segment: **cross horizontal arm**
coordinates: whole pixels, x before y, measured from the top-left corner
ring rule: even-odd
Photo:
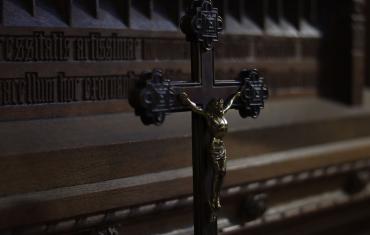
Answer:
[[[130,103],[135,109],[136,115],[140,116],[144,124],[160,124],[164,121],[166,113],[185,111],[189,110],[188,106],[184,106],[178,96],[180,93],[184,92],[188,94],[192,101],[201,107],[205,107],[208,102],[214,98],[228,99],[237,92],[241,90],[241,94],[232,107],[233,108],[238,108],[242,117],[256,117],[259,113],[260,109],[263,108],[265,99],[268,97],[268,92],[263,79],[256,70],[245,70],[240,73],[240,81],[233,81],[216,84],[210,87],[205,87],[195,82],[191,84],[176,82],[172,83],[164,78],[161,70],[153,70],[153,72],[143,74],[137,82],[135,89],[131,93],[129,99]]]

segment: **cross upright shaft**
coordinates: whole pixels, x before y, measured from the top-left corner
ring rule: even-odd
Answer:
[[[181,27],[187,38],[191,43],[191,73],[192,81],[200,84],[199,89],[184,89],[190,96],[193,100],[199,98],[194,102],[205,109],[207,104],[214,98],[222,96],[221,91],[227,88],[215,89],[214,66],[214,55],[213,42],[218,40],[218,34],[222,27],[222,19],[218,16],[217,11],[213,9],[211,2],[203,1],[193,1],[185,16],[182,19]],[[198,113],[192,112],[192,151],[193,173],[193,192],[194,202],[193,206],[194,216],[194,235],[217,235],[217,218],[212,218],[214,212],[210,204],[213,184],[213,170],[208,158],[209,156],[208,148],[212,138],[207,125],[207,120]],[[234,92],[239,88],[234,86]],[[229,96],[232,92],[226,92]],[[206,29],[207,25],[211,30]]]

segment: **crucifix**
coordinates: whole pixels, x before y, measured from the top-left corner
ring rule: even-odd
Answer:
[[[139,116],[146,126],[152,124],[159,125],[163,123],[167,113],[192,110],[192,150],[193,172],[194,220],[194,235],[217,235],[217,213],[221,206],[220,199],[220,192],[226,171],[226,150],[223,138],[227,132],[227,121],[224,116],[230,108],[238,109],[242,118],[251,117],[256,118],[264,106],[264,102],[269,95],[263,79],[255,69],[241,71],[238,79],[223,81],[219,81],[214,78],[214,49],[213,44],[218,41],[218,37],[223,25],[223,21],[211,0],[193,0],[182,18],[180,26],[187,39],[191,44],[191,82],[185,82],[171,81],[165,78],[160,70],[155,69],[151,72],[142,74],[135,87],[129,97],[129,101],[135,110],[135,114]]]

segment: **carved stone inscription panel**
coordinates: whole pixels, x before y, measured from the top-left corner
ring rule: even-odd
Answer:
[[[75,77],[67,77],[63,72],[59,73],[54,77],[41,77],[35,72],[25,73],[25,77],[21,78],[3,79],[0,80],[0,105],[25,105],[55,103],[60,103],[84,101],[90,101],[116,99],[120,99],[127,98],[127,93],[130,82],[130,77],[132,81],[134,75],[129,73],[127,75],[97,76]]]
[[[1,60],[6,61],[17,61],[21,62],[34,61],[84,61],[89,60],[93,61],[112,60],[135,60],[141,58],[141,39],[117,36],[117,34],[113,33],[107,36],[103,36],[99,33],[91,33],[86,36],[65,36],[63,32],[56,32],[46,33],[37,31],[29,35],[16,36],[12,35],[0,35],[1,53]]]

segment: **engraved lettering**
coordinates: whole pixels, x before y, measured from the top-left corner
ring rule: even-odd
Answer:
[[[126,60],[134,60],[142,58],[142,39],[136,38],[130,38],[118,36],[116,33],[106,36],[99,33],[91,33],[87,36],[65,36],[63,32],[55,32],[49,33],[39,32],[35,32],[31,35],[16,36],[8,35],[0,35],[1,39],[0,41],[3,45],[2,49],[2,56],[5,61],[23,62],[26,61],[69,61],[74,60],[78,61],[85,60],[99,61]]]
[[[25,45],[26,43],[25,49],[26,53],[25,56],[24,61],[33,61],[35,57],[34,56],[34,42],[33,40],[28,38],[27,40],[26,38]]]
[[[5,45],[5,54],[4,56],[5,60],[13,60],[14,46],[14,39],[12,38],[6,38],[5,41],[6,42]]]
[[[87,60],[87,52],[85,42],[86,41],[82,38],[80,38],[76,40],[75,47],[75,56],[76,60]]]
[[[26,104],[30,105],[34,104],[57,103],[65,103],[87,101],[100,101],[114,99],[120,99],[127,98],[127,96],[130,85],[134,80],[132,76],[138,76],[130,74],[124,75],[102,76],[72,77],[68,77],[63,73],[59,73],[54,77],[39,77],[37,73],[33,72],[26,73],[24,78],[0,79],[0,105],[22,105]]]

